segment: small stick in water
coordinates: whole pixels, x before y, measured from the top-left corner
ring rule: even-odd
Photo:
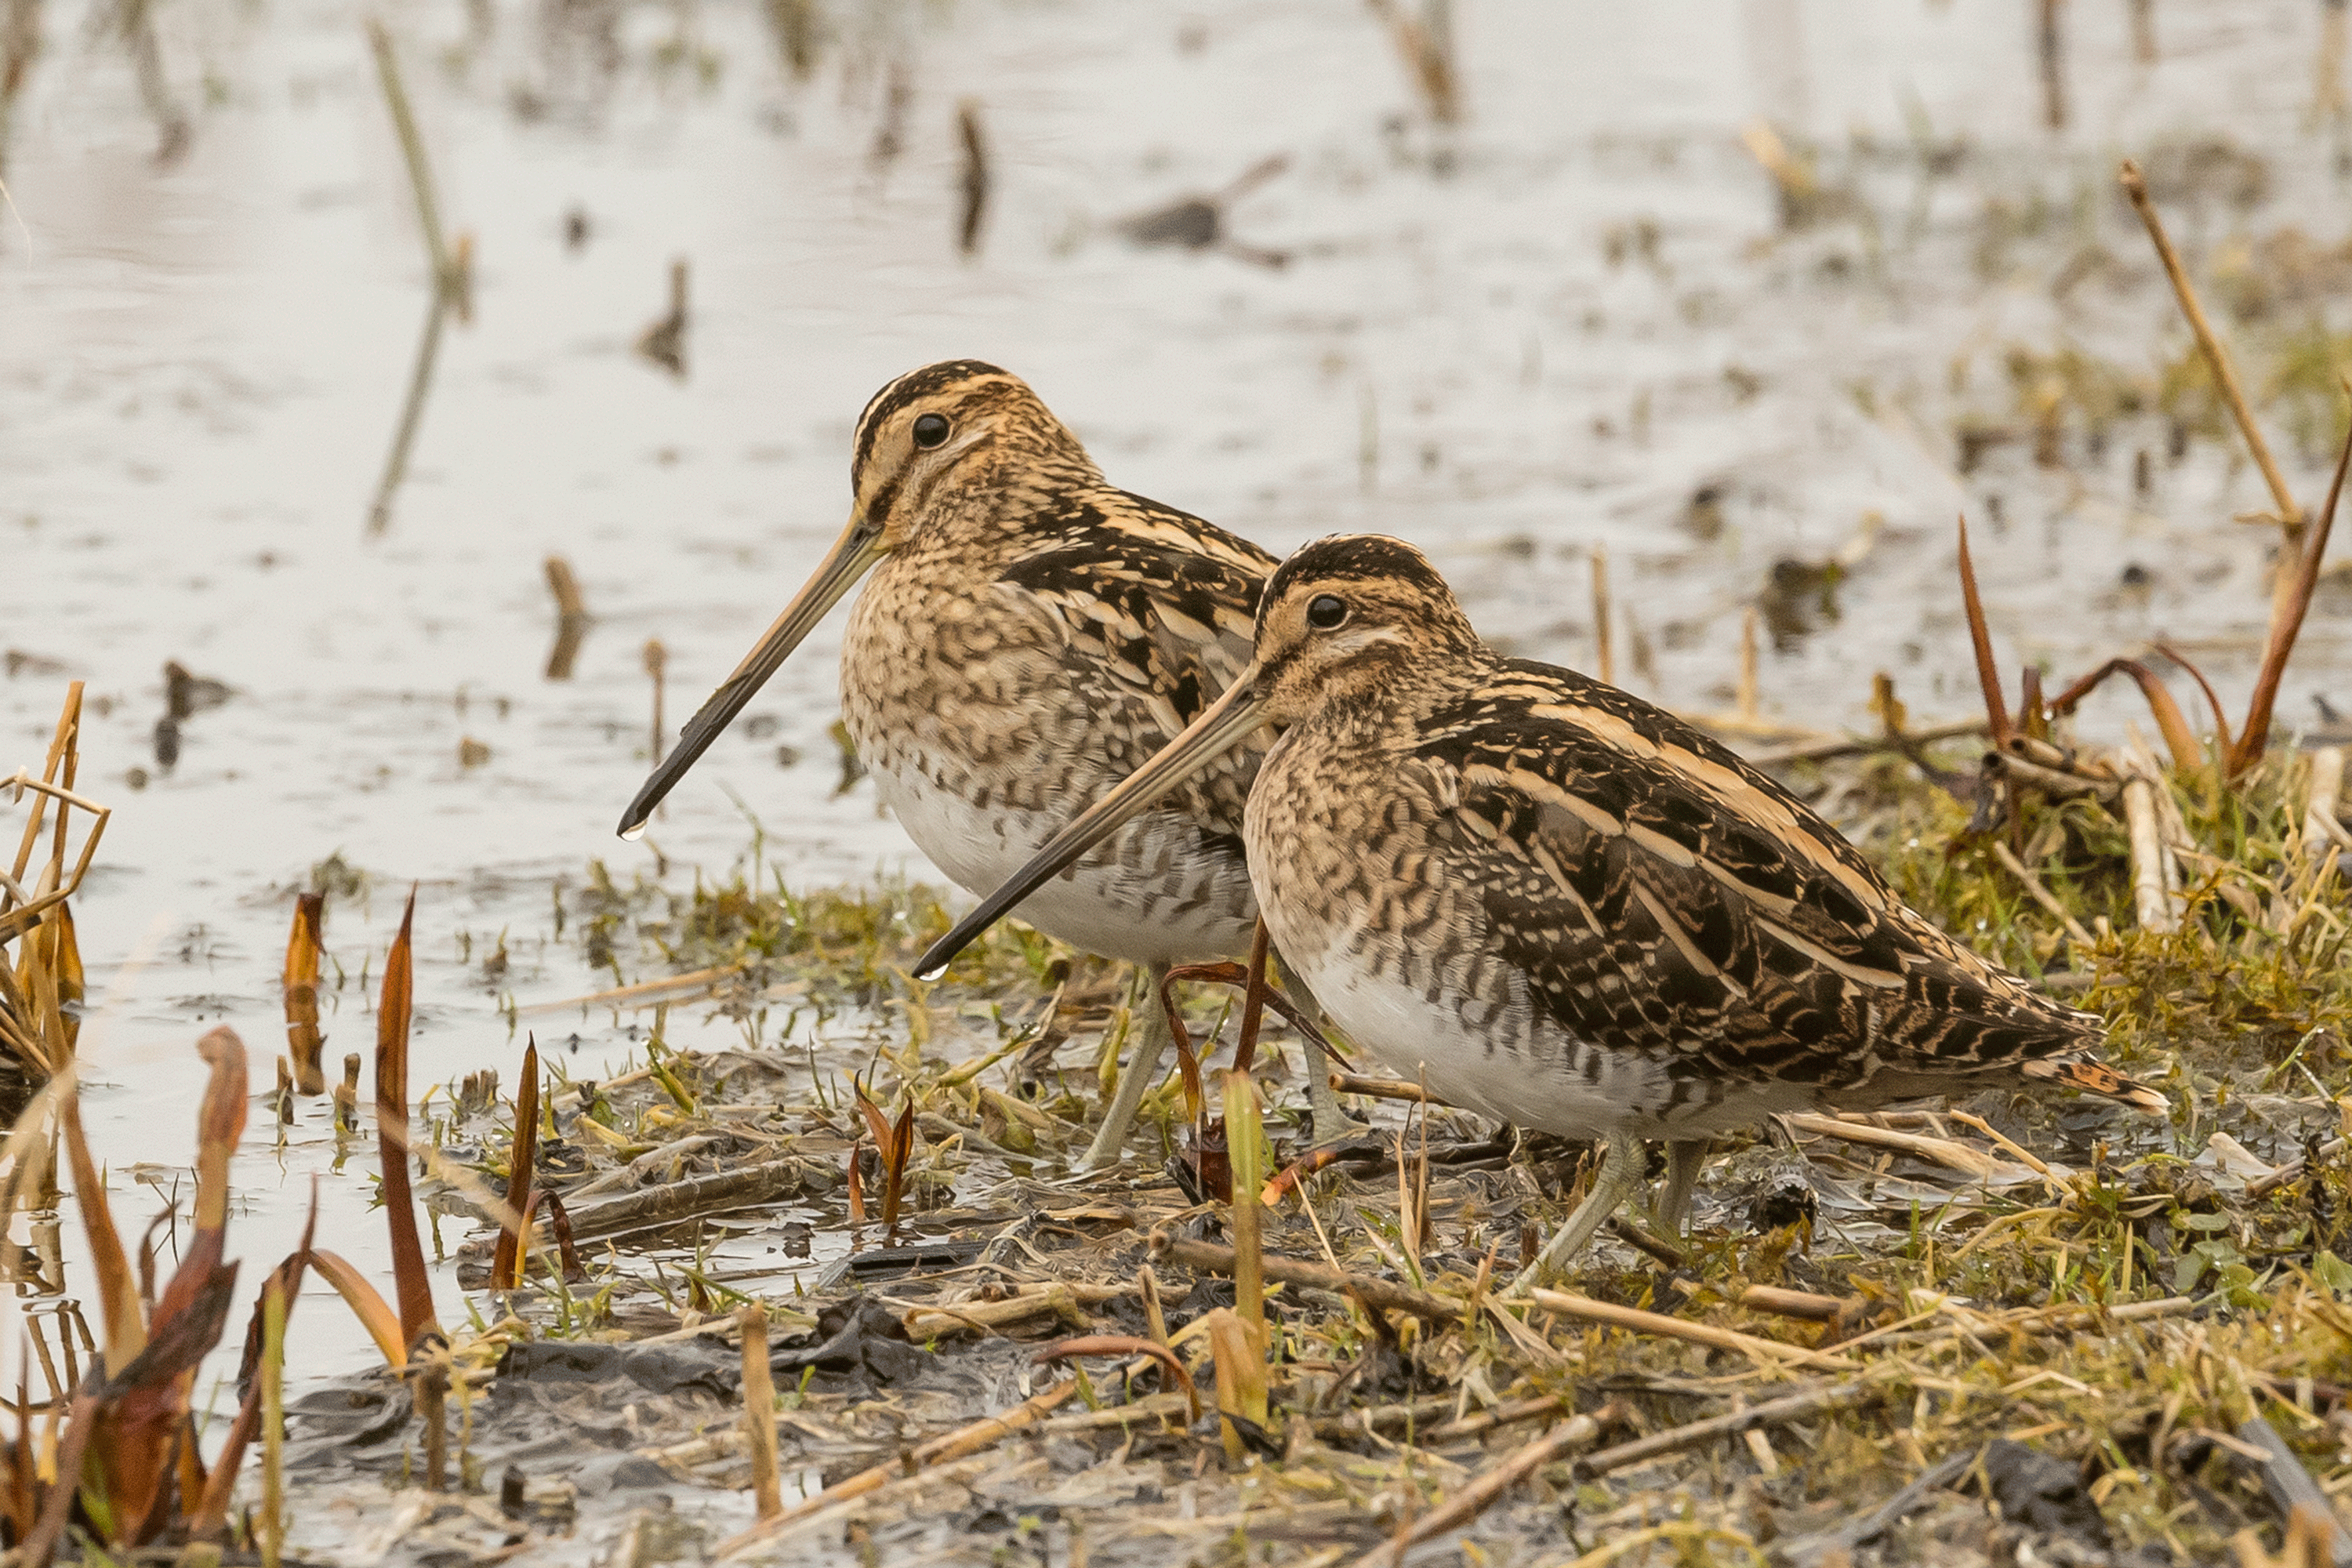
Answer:
[[[686,338],[689,322],[688,303],[688,261],[681,257],[673,260],[670,275],[670,306],[667,313],[643,331],[636,345],[636,353],[682,380],[687,372]]]
[[[592,620],[574,572],[565,557],[550,555],[544,563],[545,574],[559,612],[557,636],[548,661],[545,678],[550,680],[570,680],[580,648]]]
[[[1609,585],[1606,547],[1595,544],[1591,554],[1597,677],[1603,684],[1615,686],[1611,628],[1611,597]]]
[[[959,106],[958,125],[963,157],[961,177],[961,210],[959,229],[960,254],[968,258],[976,256],[992,183],[991,168],[978,100],[967,98]]]
[[[758,1518],[764,1522],[781,1516],[782,1509],[775,1425],[775,1395],[769,1360],[767,1312],[763,1305],[755,1302],[742,1307],[737,1316],[741,1336],[741,1378],[744,1398],[744,1431],[751,1464]]]
[[[1736,710],[1742,719],[1755,719],[1759,713],[1758,613],[1751,605],[1743,616],[1736,701]]]
[[[2143,175],[2134,162],[2125,159],[2118,173],[2120,184],[2147,228],[2183,311],[2245,442],[2272,494],[2283,534],[2282,567],[2274,595],[2280,603],[2292,592],[2293,572],[2284,563],[2294,561],[2302,541],[2304,518],[2246,401],[2229,354],[2210,322],[2149,196]]]
[[[333,1095],[336,1126],[343,1131],[356,1131],[357,1088],[363,1060],[358,1053],[348,1053],[343,1059],[343,1080],[336,1089]]]
[[[651,761],[656,767],[661,764],[666,748],[665,698],[666,647],[658,638],[647,640],[643,652],[644,666],[652,682]]]
[[[444,235],[436,193],[424,145],[404,86],[393,40],[383,24],[371,19],[366,25],[381,85],[405,159],[436,294],[450,293],[456,282],[456,268]]]
[[[2043,90],[2045,125],[2052,131],[2063,130],[2066,126],[2067,113],[2063,72],[2063,38],[2061,25],[2061,10],[2064,0],[2040,0],[2037,35]]]

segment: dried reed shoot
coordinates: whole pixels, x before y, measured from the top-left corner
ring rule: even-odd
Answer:
[[[2267,745],[2270,724],[2281,680],[2317,586],[2323,559],[2352,456],[2352,423],[2348,425],[2323,508],[2298,554],[2294,533],[2288,534],[2280,570],[2281,591],[2275,597],[2262,665],[2248,702],[2247,715],[2236,745],[2229,751],[2228,774],[2236,778],[2260,759]],[[2341,381],[2347,395],[2352,395],[2352,378]]]
[[[1234,1070],[1245,1073],[1253,1067],[1255,1051],[1261,1028],[1268,986],[1266,967],[1269,951],[1269,933],[1262,918],[1255,922],[1244,987],[1244,1008],[1234,1057]]]
[[[299,894],[291,926],[283,973],[284,1002],[288,1040],[298,1088],[305,1096],[320,1093],[325,1086],[322,1064],[323,1037],[320,1032],[318,988],[322,945],[323,893]]]
[[[502,1224],[491,1268],[489,1288],[494,1290],[514,1290],[521,1288],[528,1267],[530,1215],[539,1127],[539,1065],[534,1037],[527,1045],[514,1101],[514,1119],[506,1204],[518,1221],[511,1226]]]
[[[2244,397],[2227,350],[2215,332],[2154,207],[2139,168],[2128,158],[2119,165],[2119,183],[2146,226],[2189,324],[2273,499],[2278,521],[2284,531],[2290,554],[2301,541],[2303,516]]]
[[[287,1300],[275,1279],[265,1285],[263,1295],[263,1350],[259,1372],[263,1490],[257,1532],[265,1568],[278,1568],[283,1554],[287,1521],[284,1479],[285,1414],[283,1392]]]
[[[744,1404],[743,1428],[751,1465],[758,1519],[764,1521],[781,1517],[783,1510],[775,1426],[776,1398],[769,1360],[767,1310],[755,1301],[741,1308],[736,1316],[741,1338],[741,1379]]]
[[[427,1329],[438,1330],[429,1278],[416,1226],[408,1168],[407,1046],[413,1000],[412,938],[415,895],[413,888],[405,904],[401,924],[388,954],[379,1005],[374,1108],[379,1137],[381,1184],[400,1310],[400,1344],[410,1348]]]
[[[853,1086],[858,1109],[875,1142],[884,1183],[882,1222],[886,1228],[896,1228],[904,1191],[905,1176],[914,1144],[915,1100],[910,1089],[898,1116],[894,1122],[869,1096],[862,1083],[853,1078]]]
[[[1966,615],[1991,741],[1995,749],[2005,749],[2011,732],[1968,542],[1965,517],[1958,521],[1958,570]]]

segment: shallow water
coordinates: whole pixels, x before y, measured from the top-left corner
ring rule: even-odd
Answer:
[[[476,319],[445,337],[409,475],[381,537],[365,527],[426,302],[411,198],[353,5],[184,0],[158,11],[171,91],[193,118],[185,155],[163,166],[123,52],[80,5],[49,0],[46,47],[15,110],[0,260],[0,647],[24,653],[0,685],[0,768],[37,761],[68,678],[90,682],[82,787],[118,809],[79,918],[97,997],[86,1110],[101,1159],[168,1187],[192,1149],[199,1033],[226,1020],[253,1048],[258,1089],[280,1038],[276,974],[293,889],[335,853],[369,879],[330,905],[329,1062],[373,1037],[364,998],[409,883],[420,886],[415,1088],[520,1055],[503,1013],[610,983],[553,936],[553,887],[600,857],[624,879],[656,857],[609,835],[648,761],[647,637],[667,645],[673,725],[733,665],[840,524],[852,421],[877,384],[928,359],[980,354],[1026,374],[1118,481],[1285,549],[1325,531],[1389,530],[1427,545],[1486,633],[1524,653],[1593,667],[1589,550],[1611,552],[1621,681],[1680,709],[1727,709],[1742,613],[1781,560],[1819,561],[1884,523],[1810,634],[1795,619],[1763,659],[1766,711],[1812,728],[1863,724],[1871,670],[1894,671],[1916,720],[1964,715],[1974,698],[1951,573],[1953,513],[1979,520],[1979,569],[2004,659],[2040,658],[2063,676],[2160,632],[2194,649],[2234,710],[2252,675],[2267,531],[2228,521],[2263,503],[2259,479],[2216,440],[2168,460],[2159,421],[2123,421],[2097,451],[2074,429],[2055,468],[2012,443],[1958,475],[1955,422],[2016,418],[2002,353],[2072,342],[2143,370],[2186,341],[2111,175],[2116,156],[2216,135],[2267,161],[2261,202],[2189,191],[2167,205],[2193,262],[2291,221],[2334,246],[2347,209],[2344,121],[2311,115],[2321,8],[2299,2],[2160,8],[2160,62],[2134,63],[2121,5],[2068,10],[2070,128],[2047,132],[2026,10],[1926,5],[1457,5],[1465,123],[1432,128],[1387,38],[1358,5],[1201,5],[1149,18],[1113,4],[836,6],[814,75],[794,82],[756,6],[438,4],[405,11],[397,31],[451,230],[473,237]],[[835,617],[705,761],[652,833],[674,885],[732,865],[758,813],[772,860],[798,886],[924,870],[864,788],[833,794]],[[258,1263],[288,1249],[332,1142],[325,1101],[305,1103],[282,1154],[257,1114],[231,1250]],[[1280,153],[1293,161],[1231,215],[1240,240],[1291,252],[1290,267],[1127,247],[1108,226]],[[1822,149],[1823,182],[1853,187],[1862,211],[1789,233],[1739,129],[1759,115]],[[980,257],[956,256],[956,104],[980,102],[996,176]],[[688,374],[674,380],[633,353],[677,255],[693,263]],[[597,618],[570,681],[543,679],[555,619],[540,569],[568,556]],[[363,1158],[321,1187],[334,1245],[380,1262]],[[2287,684],[2290,723],[2352,663],[2342,622],[2319,616]],[[232,689],[183,724],[175,766],[153,755],[167,658]],[[360,1331],[332,1309],[306,1312],[296,1342],[314,1373],[365,1364]],[[605,1015],[552,1041],[574,1072],[615,1070],[633,1043]],[[2306,504],[2324,489],[2324,452],[2282,449]],[[877,155],[896,76],[908,90],[895,158]],[[2104,248],[2113,264],[2053,294],[2067,262]],[[2119,698],[2089,719],[2111,736],[2131,712]],[[675,1019],[679,1045],[736,1038]],[[509,971],[479,967],[504,932]]]

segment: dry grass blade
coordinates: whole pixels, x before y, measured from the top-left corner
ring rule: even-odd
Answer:
[[[1848,1358],[1811,1351],[1805,1348],[1565,1292],[1538,1288],[1528,1292],[1528,1299],[1538,1306],[1570,1317],[1658,1336],[1675,1338],[1740,1352],[1768,1367],[1792,1363],[1842,1371],[1860,1371],[1860,1364]]]
[[[1958,568],[1969,629],[1992,743],[1997,750],[2006,748],[2011,731],[1969,546],[1965,517],[1958,521]]]
[[[404,87],[394,42],[383,24],[372,19],[366,25],[381,87],[406,161],[422,233],[437,292],[447,293],[455,287],[457,270],[444,237],[436,189],[423,143]]]
[[[1826,1384],[1738,1411],[1654,1434],[1592,1455],[1576,1463],[1578,1476],[1599,1476],[1748,1431],[1779,1426],[1866,1403],[1880,1396],[1881,1389],[1874,1383],[1859,1379]]]
[[[0,907],[0,942],[6,942],[31,929],[49,910],[61,905],[80,889],[112,810],[66,788],[32,777],[28,771],[21,770],[16,775],[0,779],[0,792],[33,792],[89,814],[95,818],[72,871],[60,876],[44,875],[41,890],[22,901],[14,901],[14,889],[0,896],[9,897],[15,907]],[[37,807],[28,829],[38,826],[42,813]]]
[[[2005,843],[1995,837],[1990,847],[1996,859],[2017,879],[2038,905],[2061,921],[2078,952],[2086,952],[2095,945],[2094,939],[2034,872],[2022,862]]]
[[[425,1331],[436,1325],[427,1271],[415,1219],[408,1166],[407,1045],[413,1003],[412,938],[415,895],[412,887],[396,936],[388,955],[379,1005],[375,1092],[382,1189],[400,1310],[400,1344],[412,1346]]]
[[[2235,778],[2260,759],[2267,745],[2269,729],[2280,684],[2315,591],[2348,466],[2352,464],[2352,422],[2348,426],[2324,504],[2291,574],[2280,571],[2287,587],[2275,600],[2263,662],[2249,700],[2245,721],[2236,745],[2229,750],[2228,773]],[[2344,383],[2347,395],[2352,395],[2352,379]]]
[[[520,1289],[528,1267],[528,1236],[539,1121],[539,1065],[534,1037],[528,1042],[515,1098],[514,1126],[506,1202],[518,1221],[502,1226],[492,1265],[489,1287],[495,1290]]]
[[[58,1112],[74,1181],[77,1205],[81,1214],[106,1327],[104,1349],[106,1367],[118,1370],[126,1367],[146,1348],[147,1331],[135,1277],[112,1217],[102,1178],[89,1149],[79,1113],[78,1091],[69,1088],[58,1103]]]

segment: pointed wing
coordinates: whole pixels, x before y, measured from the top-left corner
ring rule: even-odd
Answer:
[[[1558,1023],[1598,1045],[1654,1052],[1715,1079],[1819,1083],[1824,1089],[1995,1071],[2092,1047],[2101,1031],[2097,1018],[2053,1003],[1958,943],[1906,907],[1836,831],[1780,786],[1697,731],[1627,695],[1562,670],[1513,662],[1472,699],[1432,721],[1420,755],[1451,789],[1452,831],[1477,865],[1484,907],[1506,957]]]
[[[1066,493],[1053,517],[1038,519],[1039,545],[1003,572],[1001,581],[1025,594],[1061,630],[1064,666],[1097,703],[1093,731],[1116,778],[1124,776],[1150,757],[1222,693],[1250,660],[1256,601],[1276,562],[1269,553],[1198,518],[1126,492]],[[1174,796],[1182,808],[1238,835],[1246,795],[1266,743],[1261,741],[1237,748]]]

